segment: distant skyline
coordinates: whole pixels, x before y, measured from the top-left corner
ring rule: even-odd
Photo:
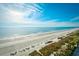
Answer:
[[[21,27],[19,26],[30,27],[79,27],[79,4],[77,3],[40,3],[36,4],[32,3],[5,3],[7,4],[0,3],[0,27],[12,26],[16,27],[17,26]]]

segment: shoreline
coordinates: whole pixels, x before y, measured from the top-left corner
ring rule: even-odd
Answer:
[[[30,49],[26,51],[28,53],[26,54],[24,52],[18,53],[16,54],[18,55],[27,55],[31,52],[36,49],[38,49],[46,45],[45,43],[51,40],[53,40],[53,42],[57,41],[59,39],[56,40],[57,37],[63,36],[63,34],[66,35],[68,33],[72,32],[76,30],[79,30],[77,29],[71,29],[73,30],[69,29],[71,30],[57,32],[48,32],[36,35],[37,36],[28,36],[30,37],[25,36],[17,39],[16,37],[16,40],[10,40],[13,42],[9,42],[4,44],[0,44],[0,52],[1,50],[0,55],[11,55],[9,54],[15,51],[20,51],[24,49],[29,47]],[[9,51],[5,51],[5,48],[7,50],[8,48]],[[34,47],[34,48],[31,47],[35,46]],[[29,39],[28,41],[26,40]],[[21,40],[18,40],[19,39]],[[29,51],[30,51],[30,52],[29,53]],[[22,53],[23,54],[21,54],[21,53]]]
[[[31,36],[29,37],[33,36],[42,35],[42,34],[51,33],[52,32],[52,33],[65,31],[69,30],[73,30],[71,29],[66,29],[62,30],[58,30],[54,31],[41,32],[33,33],[25,35],[18,35],[14,36],[16,35],[10,37],[0,38],[0,40],[11,40],[18,39],[23,37],[27,37]],[[76,29],[77,29],[77,28],[76,27]]]
[[[75,31],[70,33],[65,36],[64,36],[57,38],[61,40],[58,41],[53,43],[53,41],[51,44],[50,42],[52,41],[49,42],[50,44],[47,45],[38,50],[35,50],[28,55],[33,56],[73,56],[71,55],[78,56],[79,54],[79,49],[78,51],[79,47],[79,44],[78,46],[79,42],[79,30],[77,30]]]
[[[19,40],[21,40],[21,38],[26,38],[30,37],[39,36],[46,34],[50,33],[48,34],[53,33],[55,33],[65,31],[67,31],[69,29],[64,29],[66,30],[59,30],[55,31],[43,32],[34,33],[26,35],[22,35],[10,37],[7,37],[0,39],[0,44],[9,42]],[[71,30],[70,28],[69,31],[70,30]],[[27,39],[27,41],[28,41],[28,40]]]

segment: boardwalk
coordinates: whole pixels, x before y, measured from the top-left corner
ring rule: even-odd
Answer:
[[[73,56],[79,56],[79,43],[78,46],[75,51],[74,50]]]

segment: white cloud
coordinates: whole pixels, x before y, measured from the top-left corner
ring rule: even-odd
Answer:
[[[72,17],[71,21],[78,21],[79,20],[79,16],[77,16],[73,18]]]
[[[78,26],[79,28],[79,23],[73,22],[60,22],[48,21],[43,21],[45,22],[41,21],[30,21],[30,22],[25,24],[24,26],[25,26],[38,27],[77,27]]]
[[[31,4],[0,4],[1,8],[3,9],[3,12],[2,13],[0,13],[1,14],[0,17],[2,21],[10,23],[9,22],[12,22],[13,23],[25,24],[25,23],[37,23],[36,19],[35,21],[31,19],[35,19],[36,17],[39,17],[41,11],[38,8],[40,8],[40,6],[38,6],[38,5],[34,4],[34,6],[31,5]],[[32,15],[32,17],[28,18],[29,15]],[[4,14],[2,15],[2,14]],[[5,20],[5,21],[4,20]]]
[[[28,26],[28,27],[31,26],[31,27],[35,27],[36,26],[36,27],[60,27],[60,26],[66,27],[66,26],[79,26],[79,22],[56,22],[55,20],[51,21],[50,20],[49,21],[40,21],[39,19],[36,19],[36,17],[39,17],[41,14],[42,13],[42,10],[41,10],[42,8],[36,4],[33,5],[28,5],[28,4],[25,6],[25,4],[14,4],[14,5],[7,5],[6,7],[3,7],[4,11],[3,13],[1,13],[2,16],[0,16],[0,22],[1,20],[7,23],[14,23],[14,26],[15,24],[19,24],[20,26]],[[77,20],[79,19],[79,17],[75,17],[75,18],[71,19],[72,21]],[[32,15],[32,17],[28,18],[29,15]],[[12,26],[13,24],[11,24]],[[19,9],[17,10],[17,9]],[[32,13],[34,13],[32,14]],[[18,7],[18,8],[17,7]],[[20,10],[19,10],[20,9]]]

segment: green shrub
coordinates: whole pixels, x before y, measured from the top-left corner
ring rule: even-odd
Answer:
[[[54,53],[55,52],[57,53],[55,54],[56,56],[69,56],[69,55],[72,55],[74,51],[76,49],[76,46],[75,45],[77,45],[79,43],[79,30],[68,34],[67,36],[64,36],[64,37],[59,37],[58,39],[62,39],[57,42],[54,43],[51,43],[51,41],[48,42],[47,43],[51,43],[51,44],[48,45],[42,48],[39,51],[40,53],[37,52],[37,51],[34,51],[28,55],[32,55],[32,56],[41,56],[41,54],[45,56],[48,56]],[[66,49],[65,48],[61,48],[63,45],[66,45],[67,47]],[[68,44],[66,45],[66,43]],[[41,53],[41,54],[40,54]]]

